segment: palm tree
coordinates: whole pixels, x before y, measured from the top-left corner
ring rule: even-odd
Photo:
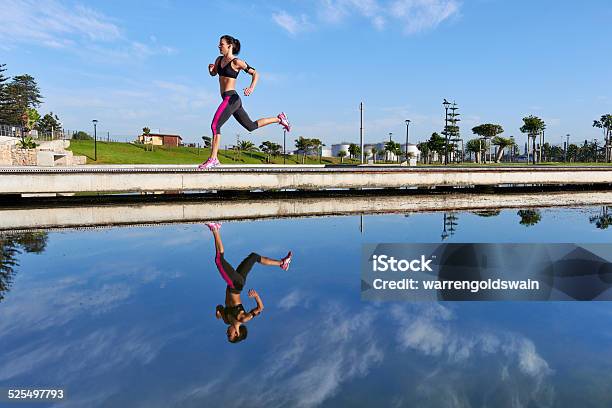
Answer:
[[[537,163],[536,162],[535,154],[536,146],[536,136],[541,132],[545,130],[546,126],[543,120],[535,116],[531,115],[523,118],[524,125],[520,128],[520,132],[528,134],[528,138],[533,138],[533,164]]]
[[[430,151],[429,146],[427,142],[421,142],[416,145],[418,149],[421,153],[421,158],[423,162],[423,164],[428,164],[430,161]]]
[[[601,211],[599,215],[597,216],[593,216],[589,218],[590,223],[595,223],[597,228],[600,229],[607,229],[611,224],[612,226],[612,216],[608,212],[608,206],[603,206]]]
[[[337,155],[341,158],[341,163],[343,163],[343,159],[347,154],[347,152],[343,150],[340,150]]]
[[[153,151],[153,143],[147,143],[150,133],[150,128],[146,127],[143,127],[142,132],[143,139],[142,140],[144,146],[144,150],[147,151],[148,151],[150,145],[151,151]]]
[[[270,155],[272,154],[274,146],[274,143],[270,141],[264,141],[259,147],[262,152],[266,155],[266,162],[269,163],[270,161]]]
[[[467,152],[470,153],[470,160],[471,158],[471,154],[474,153],[476,163],[480,163],[481,162],[480,157],[482,150],[482,139],[476,138],[472,139],[471,139],[466,143],[465,147]]]
[[[319,162],[321,162],[321,149],[324,145],[320,139],[314,138],[313,139],[309,139],[310,143],[309,142],[309,147],[316,152]]]
[[[302,156],[302,164],[304,164],[305,160],[306,153],[310,143],[309,139],[308,139],[301,136],[299,138],[295,140],[295,145],[298,151],[302,151],[303,155]]]
[[[349,146],[348,151],[350,155],[351,158],[355,158],[361,153],[361,149],[360,146],[356,145],[355,143],[351,143]]]
[[[378,152],[378,149],[376,147],[372,147],[371,150],[372,155],[373,159],[373,162],[375,165],[376,161],[376,156]]]
[[[391,153],[396,154],[400,148],[400,144],[393,141],[390,141],[385,143],[384,148],[385,152],[387,152],[386,160],[390,160],[390,155]]]
[[[506,147],[513,146],[514,144],[514,140],[510,138],[504,138],[499,136],[495,136],[492,140],[492,144],[498,146],[497,156],[496,154],[495,161],[496,163],[500,161],[503,154],[503,152]]]
[[[485,150],[487,147],[489,140],[494,138],[498,135],[504,132],[504,131],[501,125],[495,124],[485,123],[487,124],[482,124],[472,128],[472,132],[477,135],[485,139]]]
[[[604,132],[605,148],[605,158],[608,163],[612,160],[610,152],[610,147],[612,136],[612,114],[601,115],[601,118],[598,120],[594,120],[593,127],[601,128]]]

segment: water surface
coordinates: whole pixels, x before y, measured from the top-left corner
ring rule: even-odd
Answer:
[[[612,310],[608,302],[510,302],[368,303],[360,301],[360,252],[362,243],[399,242],[546,242],[612,243],[610,220],[604,207],[588,207],[569,209],[544,209],[518,214],[516,209],[484,212],[424,213],[226,222],[221,229],[226,258],[234,267],[251,252],[279,259],[290,249],[296,254],[289,271],[257,264],[249,275],[246,288],[257,288],[266,307],[262,315],[248,323],[249,337],[237,345],[227,342],[225,325],[214,317],[215,305],[223,303],[225,286],[214,264],[215,251],[211,233],[204,225],[191,224],[5,235],[2,239],[3,261],[0,312],[0,387],[52,386],[65,388],[68,397],[61,407],[273,406],[529,406],[538,407],[611,406],[612,369]],[[242,299],[248,311],[255,304],[244,293]]]

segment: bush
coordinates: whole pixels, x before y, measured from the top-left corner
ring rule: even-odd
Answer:
[[[72,139],[75,140],[93,140],[93,138],[87,133],[83,131],[78,131],[72,135]]]
[[[31,136],[28,136],[23,138],[18,142],[19,144],[19,148],[24,149],[34,149],[38,146],[34,141]]]

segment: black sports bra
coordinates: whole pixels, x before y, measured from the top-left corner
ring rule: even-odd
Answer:
[[[227,77],[231,78],[236,79],[239,73],[239,70],[237,71],[234,70],[231,65],[232,63],[236,58],[233,59],[229,62],[223,67],[221,66],[221,62],[223,58],[223,57],[219,58],[218,57],[217,68],[217,72],[220,77]]]
[[[231,306],[226,306],[225,308],[226,316],[232,316],[237,322],[238,318],[238,315],[242,312],[246,313],[246,312],[242,304],[237,304],[239,305]]]

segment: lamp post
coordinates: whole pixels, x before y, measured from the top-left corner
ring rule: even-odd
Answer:
[[[566,141],[565,152],[564,157],[565,155],[564,161],[567,162],[567,154],[569,146],[569,142],[570,134],[566,134]]]
[[[411,121],[412,120],[407,119],[406,121],[405,119],[406,129],[406,141],[405,152],[406,160],[408,163],[408,149],[409,131],[409,125]]]
[[[448,163],[448,110],[451,104],[451,103],[444,99],[443,104],[443,105],[445,109],[445,126],[444,130],[445,140],[445,165],[449,164]]]
[[[391,131],[389,134],[389,142],[392,142],[392,137],[393,133]],[[391,160],[390,156],[391,158],[390,152],[387,152],[387,160],[391,161]]]
[[[283,164],[286,164],[286,130],[284,130],[283,133]]]
[[[97,161],[97,126],[98,120],[94,119],[95,120],[92,120],[94,127],[94,161]]]

